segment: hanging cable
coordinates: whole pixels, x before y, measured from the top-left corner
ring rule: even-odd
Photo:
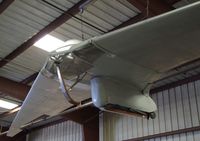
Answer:
[[[77,20],[82,22],[95,29],[103,33],[105,33],[107,32],[97,27],[86,21],[82,20],[83,19],[76,17],[78,16],[75,16],[72,14],[68,12],[66,12],[66,11],[51,3],[45,0],[40,0],[42,1],[48,5],[64,13],[65,13],[70,16]]]
[[[83,26],[84,26],[82,21],[83,19],[83,15],[84,9],[82,8],[80,9],[81,23],[81,38],[83,42],[85,38],[84,37],[84,33]]]
[[[146,15],[145,19],[149,17],[149,8],[150,2],[151,1],[147,0],[146,5]]]

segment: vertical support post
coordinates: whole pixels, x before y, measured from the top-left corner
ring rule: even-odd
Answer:
[[[96,116],[96,117],[89,121],[90,122],[83,123],[84,140],[85,141],[99,141],[99,116]]]

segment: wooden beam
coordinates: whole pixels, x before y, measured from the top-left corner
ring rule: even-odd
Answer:
[[[99,141],[99,109],[95,107],[91,106],[81,109],[75,111],[67,114],[62,117],[64,117],[68,120],[71,120],[78,123],[83,125],[84,141]]]
[[[88,106],[88,107],[76,110],[72,112],[68,113],[62,116],[64,117],[68,120],[74,120],[72,121],[76,122],[80,124],[83,124],[93,116],[98,114],[99,113],[99,109],[95,107],[91,106]]]
[[[198,131],[200,131],[200,126],[198,126],[194,127],[188,128],[176,130],[162,133],[154,134],[155,135],[150,135],[142,137],[135,138],[126,140],[123,141],[141,141],[153,139],[163,137],[175,135],[180,134],[191,132]]]
[[[174,9],[173,7],[164,1],[162,0],[126,0],[134,6],[142,12],[140,13],[147,13],[147,6],[149,10],[148,9],[149,17],[150,17],[158,15],[169,11]]]
[[[99,113],[98,116],[96,116],[92,119],[84,123],[83,124],[83,129],[84,141],[99,141]]]
[[[112,31],[122,28],[127,26],[138,22],[154,16],[167,12],[174,9],[171,5],[164,1],[158,0],[150,0],[149,7],[149,14],[147,17],[146,13],[147,15],[147,0],[126,0],[141,11],[141,13],[137,14],[139,15],[133,17],[126,21],[109,31],[109,32]],[[175,0],[170,0],[174,2]],[[176,0],[176,1],[180,1],[181,0]]]
[[[0,14],[1,14],[15,1],[13,0],[3,0],[0,4]]]
[[[18,47],[12,52],[5,57],[5,58],[0,61],[0,67],[2,67],[12,60],[20,54],[24,52],[24,51],[30,47],[37,41],[44,36],[54,30],[58,27],[64,23],[68,20],[71,19],[72,15],[76,15],[80,10],[79,7],[84,4],[88,0],[81,0],[71,8],[57,18],[41,30],[31,38],[29,39]]]
[[[133,17],[119,25],[110,30],[109,32],[122,28],[132,24],[136,23],[145,19],[146,18],[145,15],[146,14],[140,13],[139,14]]]
[[[0,92],[2,93],[18,99],[20,100],[24,100],[28,92],[29,92],[30,86],[29,86],[22,84],[19,83],[15,81],[2,77],[0,77]]]
[[[173,5],[181,0],[166,0],[167,3],[171,5]]]
[[[27,133],[23,132],[21,133],[20,133],[17,135],[13,137],[8,137],[5,135],[0,136],[0,141],[26,141],[26,134]]]

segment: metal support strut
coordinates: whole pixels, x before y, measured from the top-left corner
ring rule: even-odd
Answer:
[[[61,73],[60,70],[59,64],[56,64],[56,68],[59,82],[60,84],[61,90],[68,102],[74,105],[78,105],[82,103],[80,102],[76,102],[78,101],[73,100],[69,93],[69,92],[66,88],[66,86]]]

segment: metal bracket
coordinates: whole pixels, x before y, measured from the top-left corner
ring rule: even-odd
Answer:
[[[66,86],[61,73],[60,70],[59,64],[57,63],[55,63],[56,65],[57,74],[61,89],[61,91],[69,103],[73,104],[74,105],[80,105],[81,102],[76,102],[78,101],[73,100],[69,93],[69,92],[66,88]]]

